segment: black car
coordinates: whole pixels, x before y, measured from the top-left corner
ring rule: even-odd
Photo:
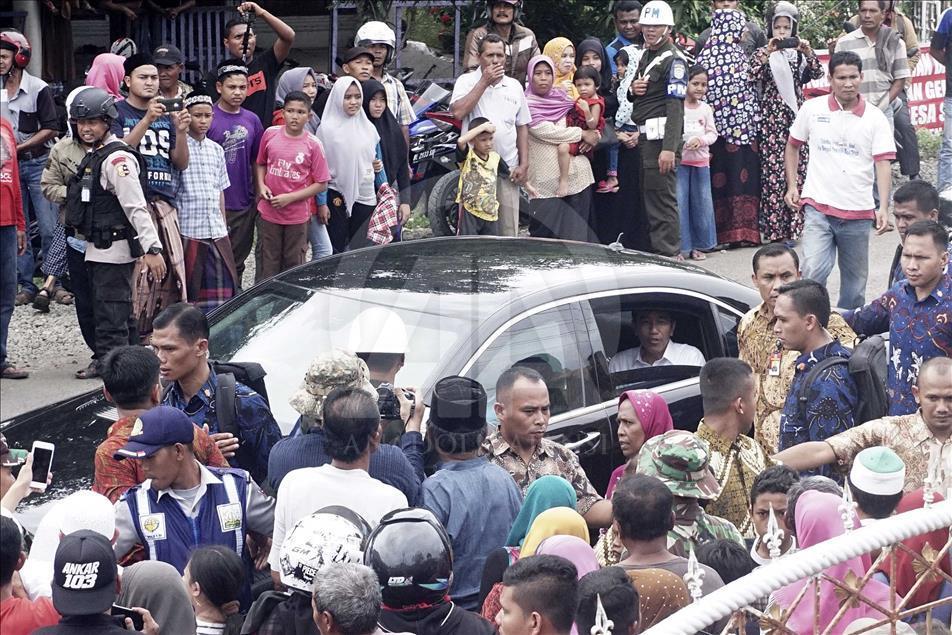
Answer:
[[[215,311],[211,317],[210,355],[213,359],[252,361],[263,363],[273,413],[286,434],[298,418],[287,400],[299,386],[309,362],[322,351],[347,346],[355,318],[368,307],[386,307],[403,319],[408,343],[405,366],[396,377],[398,385],[419,387],[426,398],[438,378],[459,374],[477,378],[489,393],[488,419],[494,425],[494,386],[499,373],[517,363],[540,370],[549,388],[552,415],[547,436],[574,449],[596,487],[603,492],[611,471],[622,462],[614,425],[619,392],[630,388],[653,389],[667,399],[676,427],[693,430],[702,416],[696,366],[666,366],[610,374],[609,361],[616,352],[638,346],[632,312],[647,308],[665,309],[677,319],[673,340],[695,346],[708,358],[737,355],[736,330],[741,316],[760,301],[757,292],[692,265],[600,245],[551,240],[494,238],[436,238],[354,251],[312,262],[258,284]],[[35,438],[57,443],[54,485],[45,498],[60,496],[90,485],[94,451],[117,415],[98,390],[0,423],[12,445],[28,448]]]

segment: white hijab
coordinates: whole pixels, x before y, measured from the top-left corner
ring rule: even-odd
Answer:
[[[344,112],[343,103],[345,93],[353,83],[361,90],[361,104],[363,100],[362,87],[356,78],[344,75],[336,81],[327,100],[323,117],[316,135],[323,145],[331,176],[330,186],[342,194],[349,217],[353,204],[357,201],[360,183],[367,173],[376,156],[376,148],[379,141],[379,134],[367,117],[362,107],[353,116],[349,116]]]

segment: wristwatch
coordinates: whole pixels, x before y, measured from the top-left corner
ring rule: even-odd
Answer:
[[[151,246],[147,252],[148,255],[159,255],[163,253],[163,250],[161,246]]]

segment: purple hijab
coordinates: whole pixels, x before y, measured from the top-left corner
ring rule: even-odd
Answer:
[[[574,108],[574,103],[564,90],[553,87],[544,95],[538,95],[532,91],[532,79],[535,67],[540,63],[546,63],[552,70],[554,83],[555,69],[550,58],[541,54],[532,58],[528,63],[525,93],[531,116],[530,127],[533,127],[545,121],[556,122],[563,118],[568,112]]]

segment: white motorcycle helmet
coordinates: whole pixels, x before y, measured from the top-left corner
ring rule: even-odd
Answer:
[[[406,354],[408,349],[408,341],[405,324],[399,315],[392,310],[382,307],[373,307],[363,310],[350,325],[349,340],[347,349],[358,354]]]
[[[388,51],[384,64],[389,65],[393,58],[396,45],[396,35],[392,28],[386,23],[379,21],[370,21],[361,26],[357,32],[354,41],[354,46],[367,47],[372,44],[383,44],[389,47]]]
[[[371,530],[367,522],[356,512],[341,506],[329,506],[299,520],[288,533],[281,547],[280,558],[280,581],[289,588],[310,594],[316,573],[326,565],[337,562],[362,563],[365,541]]]

